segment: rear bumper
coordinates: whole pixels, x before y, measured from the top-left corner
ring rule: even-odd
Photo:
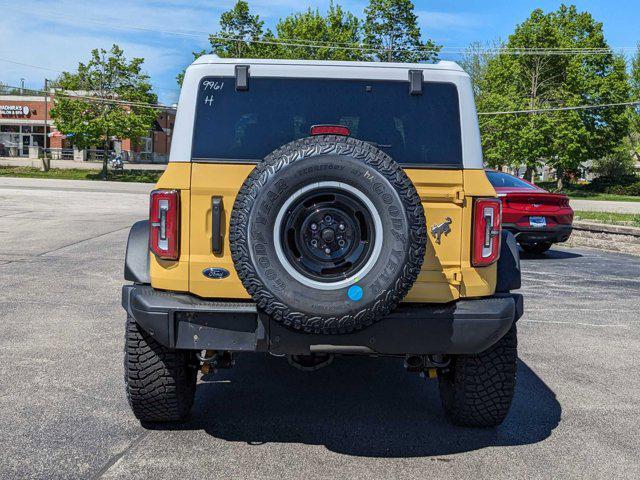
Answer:
[[[381,354],[455,354],[478,353],[487,349],[502,337],[523,313],[523,300],[520,294],[501,294],[488,298],[461,300],[447,304],[402,304],[392,313],[378,322],[358,332],[341,335],[321,335],[302,333],[284,327],[256,309],[255,303],[247,302],[228,302],[204,300],[191,295],[160,291],[148,286],[125,285],[122,292],[122,305],[131,317],[160,343],[170,348],[202,350],[258,351],[279,354],[340,353]]]
[[[567,241],[572,231],[572,224],[559,224],[543,228],[537,228],[523,227],[516,224],[508,223],[503,223],[502,227],[507,230],[513,233],[519,243],[526,243],[543,242],[558,243]]]

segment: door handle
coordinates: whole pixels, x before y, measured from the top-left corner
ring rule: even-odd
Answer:
[[[212,252],[218,254],[222,253],[223,248],[222,227],[223,199],[219,196],[214,196],[212,199]]]

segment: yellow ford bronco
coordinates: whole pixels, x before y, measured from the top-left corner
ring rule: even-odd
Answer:
[[[406,369],[438,380],[444,411],[453,423],[469,426],[496,426],[506,417],[514,392],[517,360],[516,321],[522,314],[522,296],[510,292],[520,287],[519,256],[513,235],[501,231],[501,204],[484,172],[478,123],[469,76],[453,62],[426,64],[224,59],[204,55],[187,69],[180,97],[168,167],[151,194],[149,219],[132,225],[126,255],[122,303],[126,312],[125,383],[131,409],[142,422],[180,421],[190,413],[199,369],[208,374],[233,365],[236,354],[258,351],[286,357],[293,366],[314,371],[341,355],[393,356],[403,359]]]

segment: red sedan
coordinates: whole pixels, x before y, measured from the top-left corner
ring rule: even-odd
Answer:
[[[524,251],[530,253],[542,253],[548,250],[553,243],[565,242],[572,232],[573,210],[569,205],[569,198],[563,194],[551,193],[527,181],[503,172],[487,170],[486,175],[502,201],[502,226],[513,233]]]

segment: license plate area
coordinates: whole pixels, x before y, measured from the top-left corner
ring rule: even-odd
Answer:
[[[546,227],[546,217],[540,216],[531,216],[529,219],[530,226],[534,228],[541,228]]]

